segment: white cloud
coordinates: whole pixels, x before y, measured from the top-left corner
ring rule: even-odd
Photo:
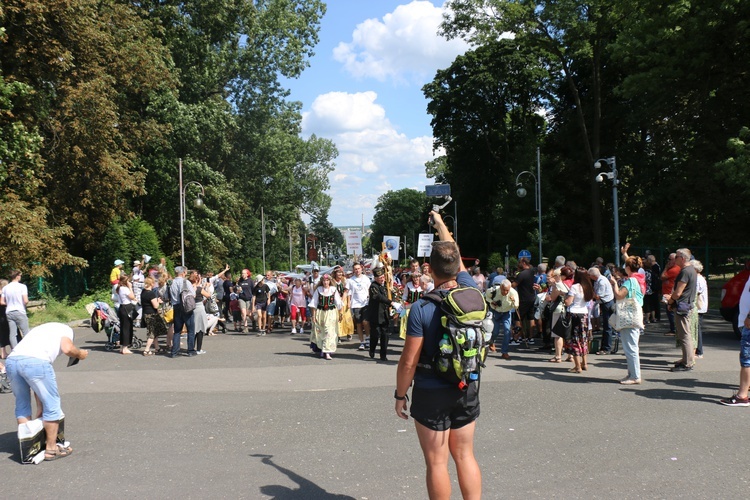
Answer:
[[[420,82],[432,77],[437,69],[447,67],[459,55],[464,53],[469,47],[467,43],[459,39],[449,41],[438,35],[438,29],[443,17],[444,7],[436,7],[430,1],[416,0],[408,4],[399,6],[391,13],[385,15],[382,19],[369,19],[359,24],[352,34],[352,41],[348,43],[341,42],[334,50],[333,54],[336,61],[342,63],[348,72],[358,78],[374,78],[380,81],[391,80],[399,82],[407,80],[416,80]]]
[[[315,134],[333,141],[339,152],[334,172],[330,173],[332,205],[329,215],[332,222],[337,225],[357,223],[364,212],[366,222],[371,219],[378,196],[389,190],[410,187],[421,190],[427,182],[424,164],[433,158],[432,148],[433,140],[430,136],[410,137],[398,131],[385,115],[385,110],[377,102],[377,94],[373,92],[354,93],[333,92],[317,96],[309,111],[303,114],[303,135]],[[359,117],[351,116],[354,109]]]

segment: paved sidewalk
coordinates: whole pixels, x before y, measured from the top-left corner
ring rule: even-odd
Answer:
[[[407,499],[426,498],[423,462],[412,423],[395,418],[392,399],[396,363],[403,342],[394,338],[389,363],[375,362],[357,348],[357,339],[341,345],[331,362],[311,356],[305,336],[276,333],[264,337],[233,333],[205,338],[205,355],[172,359],[161,356],[121,355],[103,350],[105,336],[86,329],[76,329],[76,343],[93,350],[88,359],[68,369],[62,356],[56,365],[68,436],[75,451],[70,458],[36,466],[19,465],[12,394],[0,394],[0,471],[6,498],[38,497],[42,490],[61,498],[152,498]],[[549,353],[515,347],[510,362],[491,354],[481,387],[482,411],[477,430],[477,455],[483,470],[484,498],[747,498],[748,456],[743,436],[750,422],[750,409],[722,407],[717,400],[730,395],[738,382],[738,344],[726,322],[717,318],[706,318],[705,357],[691,373],[670,373],[669,364],[680,356],[672,337],[664,336],[666,322],[650,326],[642,340],[643,386],[623,386],[615,382],[626,374],[624,355],[591,356],[589,371],[579,375],[567,373],[570,363],[548,363]],[[461,498],[456,483],[453,498]]]

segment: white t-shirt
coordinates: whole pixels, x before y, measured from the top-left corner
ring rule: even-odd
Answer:
[[[347,288],[351,295],[351,308],[362,308],[368,305],[369,301],[369,290],[371,283],[369,278],[363,274],[358,277],[353,276],[347,280]]]
[[[588,312],[587,302],[584,296],[584,292],[580,283],[577,283],[572,285],[567,295],[569,296],[573,296],[574,300],[569,307],[569,312],[573,314],[587,314]]]
[[[74,338],[74,332],[70,327],[62,323],[53,323],[43,324],[31,329],[11,352],[9,358],[24,356],[36,358],[53,363],[58,355],[61,353],[61,341],[63,337],[67,337],[72,341]]]
[[[132,293],[129,288],[125,286],[121,286],[118,293],[118,297],[120,305],[126,305],[134,302],[128,296]]]
[[[5,286],[2,291],[2,295],[4,298],[7,305],[6,312],[19,311],[24,313],[26,311],[23,298],[28,296],[27,285],[14,281]]]

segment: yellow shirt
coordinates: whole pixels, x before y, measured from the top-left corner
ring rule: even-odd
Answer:
[[[110,284],[114,284],[119,281],[121,270],[119,267],[115,266],[112,270],[110,274]]]

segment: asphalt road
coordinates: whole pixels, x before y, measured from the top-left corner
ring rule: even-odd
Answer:
[[[390,363],[377,363],[356,349],[358,342],[343,343],[331,362],[312,357],[303,336],[277,333],[264,337],[236,333],[205,338],[205,355],[188,358],[125,356],[103,350],[105,336],[84,327],[76,330],[76,343],[92,350],[88,359],[68,369],[62,356],[55,365],[66,418],[66,436],[75,450],[71,457],[34,466],[19,464],[12,394],[0,394],[0,474],[3,494],[9,498],[55,497],[94,499],[129,498],[426,499],[423,463],[413,425],[394,416],[392,395],[401,340],[393,340]],[[738,343],[725,321],[710,316],[706,321],[705,356],[691,373],[669,373],[669,364],[680,356],[672,337],[664,337],[665,323],[650,325],[641,341],[643,386],[618,385],[626,370],[624,355],[591,356],[589,371],[579,375],[567,373],[568,364],[548,364],[549,354],[517,347],[508,362],[492,354],[481,385],[482,414],[477,425],[476,453],[483,472],[483,498],[748,498],[748,451],[746,447],[750,408],[727,408],[716,403],[732,393],[738,381]],[[460,498],[454,472],[454,498]]]

